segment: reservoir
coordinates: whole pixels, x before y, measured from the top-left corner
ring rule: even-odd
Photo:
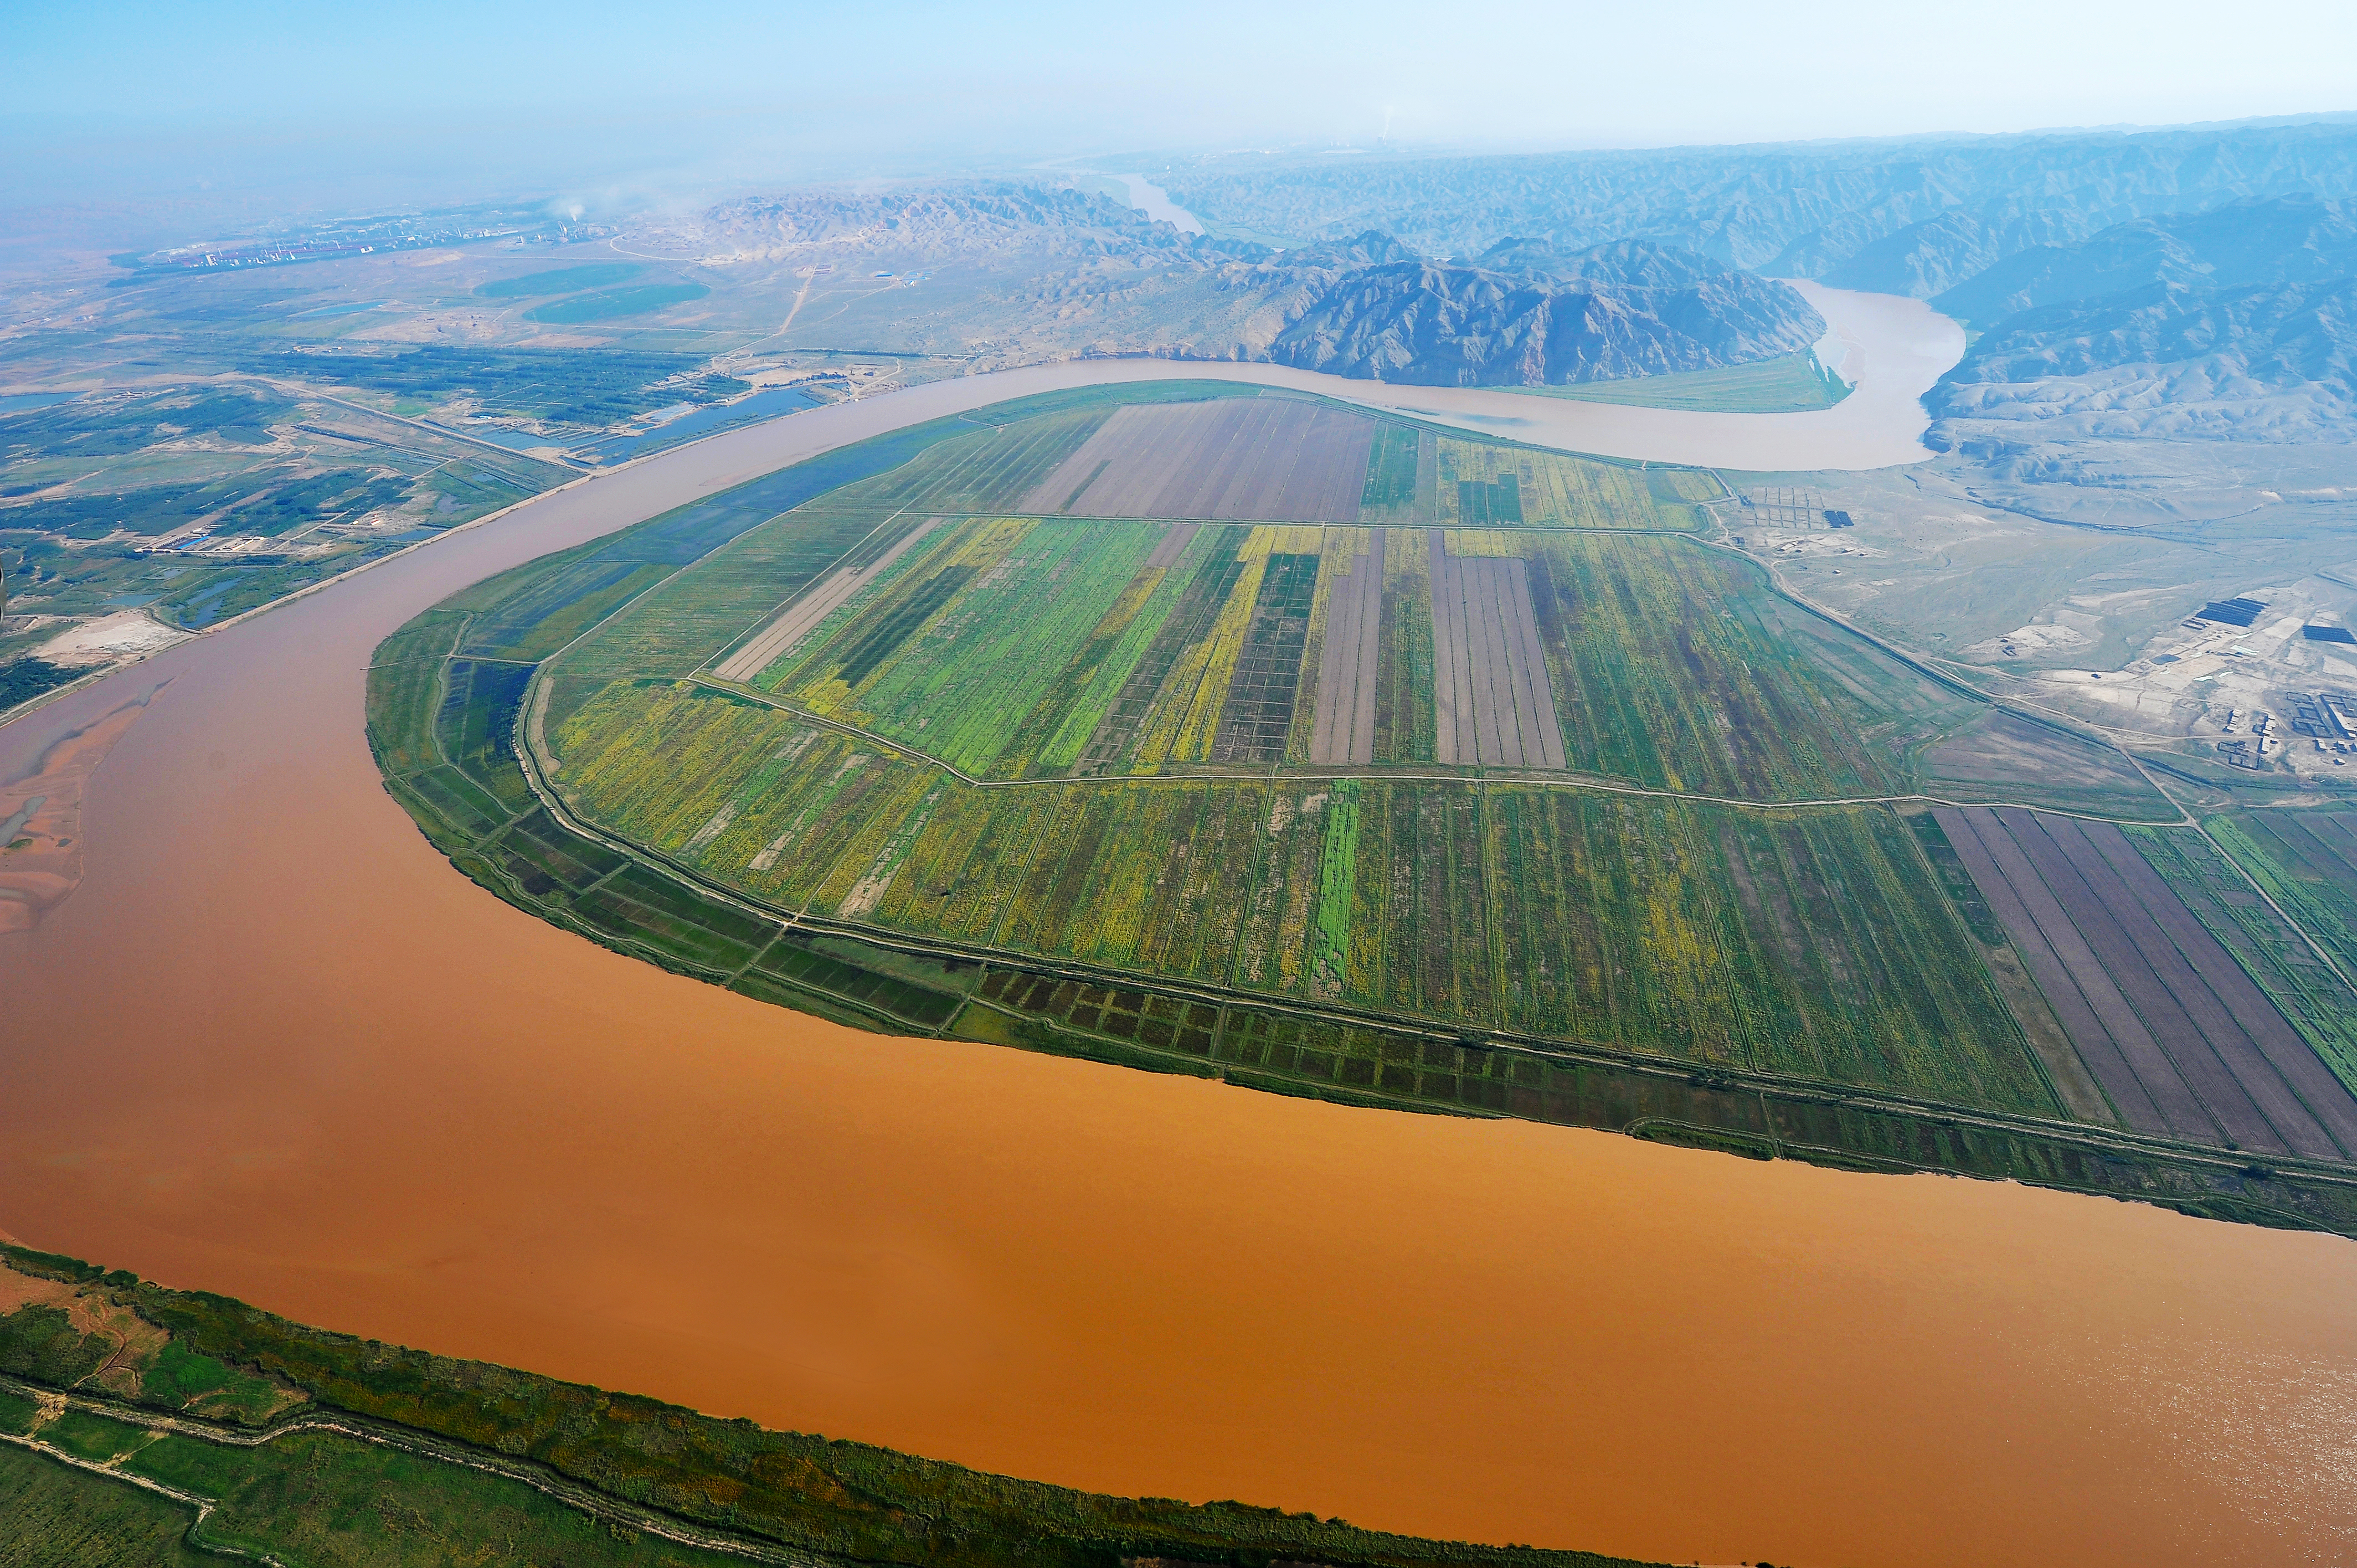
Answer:
[[[442,862],[380,785],[361,724],[365,664],[385,633],[463,585],[845,441],[1015,395],[1114,378],[1215,373],[1480,419],[1544,416],[1544,440],[1600,450],[1784,468],[1906,460],[1948,328],[1919,305],[1846,296],[1857,394],[1821,414],[1727,416],[1351,383],[1264,368],[1098,360],[931,384],[733,431],[593,477],[262,615],[236,621],[0,728],[0,814],[67,843],[1,875],[0,1048],[0,1227],[19,1239],[339,1328],[1006,1472],[1115,1492],[1242,1499],[1403,1530],[1723,1563],[2326,1563],[2357,1557],[2357,1243],[2195,1220],[2142,1207],[1956,1178],[1868,1176],[1659,1147],[1603,1133],[1343,1108],[983,1046],[883,1038],[771,1008],[613,954],[508,908]]]

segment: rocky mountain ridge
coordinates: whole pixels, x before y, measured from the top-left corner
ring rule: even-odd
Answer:
[[[1508,239],[1467,267],[1413,258],[1342,272],[1269,346],[1269,358],[1280,363],[1340,375],[1425,385],[1546,386],[1743,364],[1806,349],[1826,330],[1823,317],[1791,286],[1645,242],[1620,242],[1566,255],[1542,242]]]
[[[2115,295],[2159,285],[2200,290],[2260,284],[2309,283],[2357,275],[2357,204],[2316,199],[2304,195],[2237,200],[2201,211],[2134,220],[2104,230],[2076,243],[2043,242],[2017,252],[1931,299],[1934,308],[1969,325],[1986,326],[2025,310]]]
[[[1468,263],[1432,260],[1375,229],[1282,252],[1257,243],[1183,233],[1091,191],[982,183],[873,191],[803,190],[731,202],[649,234],[709,269],[840,269],[853,277],[947,267],[988,276],[1004,317],[975,311],[951,320],[919,290],[888,302],[902,313],[877,323],[877,302],[863,301],[863,328],[881,348],[895,330],[931,351],[986,346],[1010,362],[1048,353],[1153,354],[1175,358],[1272,361],[1347,376],[1437,385],[1542,385],[1737,365],[1802,350],[1824,332],[1823,319],[1793,289],[1690,252],[1636,239],[1566,252],[1541,240],[1508,237]]]
[[[1173,199],[1212,227],[1315,242],[1381,228],[1424,254],[1475,256],[1508,235],[1533,235],[1569,252],[1622,239],[1644,239],[1770,275],[1813,278],[1838,286],[1929,297],[2030,244],[2072,242],[2134,218],[2208,209],[2230,200],[2307,193],[2330,199],[2357,196],[2357,116],[2332,115],[2304,122],[1803,144],[1461,157],[1376,155],[1342,161],[1230,156],[1174,167],[1160,177]]]
[[[2117,224],[2075,245],[2034,247],[1932,300],[1933,307],[1986,327],[1925,402],[1940,422],[1934,444],[1979,448],[2094,434],[2269,440],[2352,439],[2357,424],[2357,204],[2292,198],[2229,203],[2205,212]]]

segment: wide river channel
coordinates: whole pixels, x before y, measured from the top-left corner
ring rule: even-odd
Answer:
[[[481,576],[849,439],[1006,396],[1114,378],[1219,372],[1423,409],[1586,449],[1789,468],[1904,461],[1923,422],[1913,398],[1961,347],[1953,328],[1913,304],[1819,295],[1866,374],[1848,414],[1714,416],[1349,384],[1253,368],[1097,361],[945,382],[790,416],[598,476],[160,655],[0,729],[0,819],[38,793],[48,831],[76,841],[12,888],[38,922],[0,937],[0,1225],[23,1241],[244,1298],[301,1320],[1016,1474],[1120,1493],[1243,1499],[1419,1533],[1587,1548],[1684,1563],[2202,1564],[2357,1562],[2357,1242],[2198,1221],[2144,1207],[1962,1179],[1861,1176],[1663,1148],[1605,1133],[1348,1109],[982,1046],[871,1036],[766,1006],[613,954],[503,906],[437,857],[381,787],[362,734],[363,671],[377,641],[414,613]]]

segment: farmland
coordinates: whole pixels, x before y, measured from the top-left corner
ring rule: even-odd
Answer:
[[[1635,467],[1444,435],[1436,443],[1437,521],[1472,526],[1508,523],[1554,528],[1644,529],[1697,528],[1704,521],[1698,503],[1717,499],[1725,492],[1712,477],[1691,469]]]
[[[2220,893],[2242,891],[2205,870],[2200,847],[2179,847],[2179,834],[2141,829],[2142,846],[2117,826],[2011,808],[1939,811],[1940,825],[2021,951],[2081,1055],[2126,1125],[2195,1141],[2319,1159],[2345,1159],[2357,1151],[2357,1100],[2252,977],[2276,966],[2237,961],[2218,939]],[[2188,890],[2213,911],[2205,922],[2188,903]]]
[[[459,865],[516,903],[616,947],[765,999],[877,1028],[963,1036],[1372,1103],[1645,1127],[1717,1146],[1842,1148],[1851,1156],[2063,1181],[2059,1127],[2339,1165],[2357,1150],[2357,1102],[2332,1075],[2353,1053],[2344,988],[2229,897],[2230,865],[2179,830],[2128,831],[2023,811],[1909,804],[1929,756],[1990,711],[1779,596],[1754,564],[1694,537],[1687,517],[1720,488],[1712,475],[1593,464],[1201,387],[1035,400],[845,448],[468,590],[387,641],[371,675],[371,735],[396,794]],[[1961,1106],[2017,1129],[1986,1146],[1917,1132]],[[2066,1186],[2129,1179],[2081,1165]]]
[[[2256,880],[2271,897],[2326,949],[2344,973],[2357,973],[2357,816],[2343,811],[2289,813],[2234,813],[2211,819],[2207,829],[2219,846]]]
[[[706,627],[713,610],[769,598],[747,582],[772,561],[844,551],[823,579],[780,573],[767,581],[790,592],[706,669],[709,675],[928,755],[971,778],[1021,779],[1082,770],[1146,775],[1208,767],[1394,763],[1582,774],[1651,788],[1740,798],[1822,799],[1896,793],[1909,761],[1887,734],[1895,717],[1854,679],[1785,633],[1783,611],[1746,564],[1672,534],[1613,535],[1521,529],[1395,529],[986,517],[942,521],[902,509],[883,515],[831,502],[763,525],[731,553],[654,596],[567,656],[565,673],[694,674],[688,660],[628,657],[645,632]],[[1893,662],[1862,656],[1878,680],[1934,715],[1953,699]]]
[[[140,387],[0,409],[0,459],[10,474],[0,505],[8,625],[0,628],[0,711],[133,650],[171,641],[388,555],[444,530],[530,498],[569,478],[569,469],[323,398],[292,394],[274,385],[224,380],[188,387]],[[127,625],[142,634],[125,643],[107,635]]]

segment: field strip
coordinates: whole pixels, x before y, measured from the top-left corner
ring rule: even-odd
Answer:
[[[2073,820],[2141,827],[2193,828],[2192,822],[2162,822],[1998,800],[1958,800],[1921,792],[1866,796],[1766,800],[1621,784],[1579,777],[1558,777],[1486,769],[1474,774],[1423,772],[1408,768],[1346,770],[1287,768],[1280,771],[1257,768],[1247,770],[1143,776],[1176,783],[1244,779],[1309,782],[1334,781],[1509,784],[1687,801],[1757,811],[1788,811],[1842,807],[1921,803],[1941,807],[2012,806]],[[888,752],[933,767],[973,788],[984,789],[1059,789],[1077,785],[1110,786],[1138,781],[1139,776],[1061,776],[1024,779],[979,779],[931,754],[870,729],[819,714],[768,693],[694,672],[683,678],[690,682],[790,714],[802,722],[877,746]]]
[[[520,744],[527,782],[550,819],[569,832],[612,849],[714,899],[790,929],[847,937],[891,952],[998,966],[1113,989],[1144,990],[1169,997],[1448,1041],[1477,1036],[1491,1048],[1512,1049],[1545,1059],[1691,1079],[1705,1070],[1743,1087],[1805,1102],[1829,1103],[2059,1142],[2114,1154],[2140,1154],[2237,1171],[2250,1165],[2248,1153],[2129,1130],[1900,1095],[1845,1082],[1723,1066],[1502,1028],[1469,1029],[1462,1022],[1340,1004],[1100,965],[1051,954],[910,934],[766,904],[632,840],[582,822],[546,784],[540,758]],[[2357,1172],[2345,1163],[2313,1160],[2296,1155],[2268,1157],[2268,1165],[2339,1186],[2357,1187]],[[850,726],[826,725],[854,735]]]
[[[942,520],[933,516],[911,531],[865,568],[840,566],[776,615],[769,625],[714,669],[716,676],[723,681],[746,682],[799,642],[808,632],[887,571],[907,552],[938,527]]]
[[[522,1484],[576,1511],[685,1546],[793,1568],[836,1568],[833,1559],[705,1530],[651,1509],[631,1504],[584,1484],[562,1480],[534,1466],[500,1461],[448,1441],[354,1415],[296,1417],[252,1433],[25,1383],[0,1375],[0,1387],[30,1397],[61,1398],[68,1407],[159,1434],[179,1436],[232,1448],[259,1448],[299,1432],[323,1432]],[[191,1536],[219,1507],[217,1501],[184,1492],[105,1463],[83,1460],[37,1439],[0,1433],[0,1440],[38,1453],[81,1470],[137,1487],[198,1510]],[[191,1539],[199,1550],[285,1566],[276,1556]]]
[[[2115,1112],[2139,1131],[2166,1134],[2169,1124],[2073,976],[2068,961],[2049,938],[2020,893],[2001,871],[1969,814],[1945,808],[1935,814],[1946,836],[2058,1015],[2070,1044],[2096,1079]]]
[[[1319,656],[1310,759],[1315,764],[1370,765],[1373,759],[1373,723],[1384,543],[1383,532],[1374,530],[1371,547],[1350,556],[1347,574],[1334,578],[1330,589],[1324,642]]]
[[[83,1459],[37,1438],[0,1433],[0,1442],[39,1455],[69,1467],[136,1487],[193,1509],[196,1517],[183,1537],[190,1546],[206,1552],[273,1564],[273,1568],[285,1568],[279,1559],[267,1553],[255,1553],[236,1547],[199,1540],[196,1535],[219,1505],[213,1501],[103,1463]],[[110,1407],[90,1407],[88,1402],[70,1399],[68,1402],[80,1402],[113,1419],[124,1419]],[[125,1424],[146,1425],[144,1422],[125,1419]],[[27,1386],[20,1385],[28,1393],[36,1391]]]

